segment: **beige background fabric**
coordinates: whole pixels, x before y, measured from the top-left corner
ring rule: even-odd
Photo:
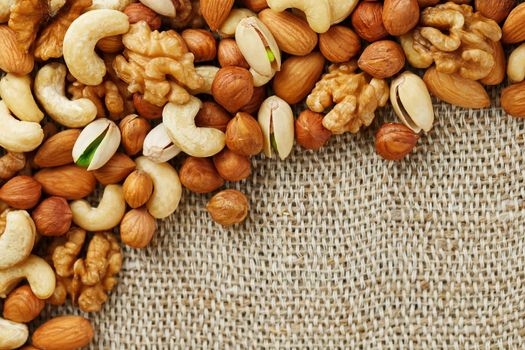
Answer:
[[[211,222],[205,208],[209,196],[184,193],[179,210],[162,224],[150,247],[145,250],[124,249],[125,259],[118,286],[101,313],[89,315],[98,331],[91,348],[160,349],[335,348],[362,349],[525,349],[525,159],[523,155],[525,122],[505,115],[499,108],[471,111],[436,103],[437,122],[433,131],[421,140],[416,153],[400,163],[383,161],[374,152],[374,133],[383,121],[394,119],[390,109],[382,111],[371,128],[361,134],[336,137],[320,152],[310,152],[297,147],[292,157],[284,162],[259,157],[253,160],[254,174],[249,180],[232,186],[248,194],[251,206],[250,217],[243,226],[223,229]],[[67,307],[51,310],[55,314],[73,311]]]

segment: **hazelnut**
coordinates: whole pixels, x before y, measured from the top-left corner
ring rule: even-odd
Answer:
[[[266,98],[267,97],[266,88],[265,86],[262,86],[258,87],[254,87],[254,91],[251,99],[249,103],[241,108],[241,111],[244,112],[252,114],[252,113],[256,113],[259,109],[261,105]]]
[[[247,63],[238,46],[234,39],[222,39],[219,44],[217,56],[221,67],[236,66],[248,69],[250,68],[249,64]]]
[[[143,147],[144,139],[151,129],[151,125],[146,119],[142,118],[135,114],[131,114],[121,120],[119,124],[119,128],[121,132],[121,142],[125,150],[128,155],[135,155],[141,151]]]
[[[228,111],[232,113],[239,111],[241,108],[249,103],[253,95],[254,87],[252,74],[245,68],[231,66],[231,67],[222,68],[218,71],[212,84],[212,94],[215,100]]]
[[[358,35],[362,38],[370,42],[374,42],[389,36],[384,26],[382,17],[383,5],[378,2],[361,2],[354,11],[351,18],[352,26]]]
[[[117,53],[123,50],[124,46],[122,40],[122,35],[118,35],[114,36],[111,36],[100,39],[95,46],[100,50],[105,53]]]
[[[144,99],[143,95],[136,93],[133,96],[133,102],[138,114],[142,117],[150,120],[155,119],[162,117],[163,108],[150,103]]]
[[[396,36],[404,35],[414,28],[418,24],[420,16],[420,8],[417,0],[384,0],[382,17],[384,26],[389,34]]]
[[[229,226],[243,222],[247,217],[249,206],[246,196],[242,193],[236,190],[225,190],[213,196],[207,206],[208,211],[214,221],[224,226]]]
[[[45,306],[45,301],[40,299],[34,295],[29,285],[25,285],[16,289],[9,294],[4,304],[3,317],[8,320],[20,323],[28,323],[35,319],[41,312]]]
[[[359,53],[361,49],[361,38],[349,28],[341,25],[334,25],[326,32],[319,35],[319,45],[321,52],[325,58],[332,62],[337,63],[347,62],[348,61]]]
[[[304,110],[299,116],[295,123],[296,140],[303,148],[315,150],[320,149],[331,137],[332,133],[322,125],[324,116],[321,114],[313,112],[309,110]]]
[[[40,199],[42,190],[41,184],[30,176],[16,176],[11,179],[0,188],[0,201],[4,202],[12,208],[21,209],[28,209],[34,207]]]
[[[123,153],[116,152],[113,156],[104,166],[92,172],[96,178],[102,185],[114,184],[118,183],[125,179],[136,167],[135,162],[128,156]]]
[[[195,118],[195,122],[198,127],[210,127],[215,128],[224,132],[226,131],[227,125],[231,119],[231,117],[221,106],[216,103],[212,102],[203,102],[202,107],[198,113]]]
[[[161,17],[155,12],[148,7],[140,3],[132,3],[125,8],[123,12],[129,17],[130,25],[141,21],[145,21],[149,26],[152,31],[158,30],[161,25]]]
[[[122,242],[127,245],[134,248],[143,248],[147,246],[151,240],[156,230],[156,219],[148,212],[146,208],[142,207],[143,208],[133,209],[125,214],[120,224],[120,234]]]
[[[195,62],[202,62],[211,61],[215,59],[217,52],[217,48],[216,41],[212,34],[208,31],[203,29],[186,29],[181,34],[185,42],[188,47],[189,51],[193,53]]]
[[[390,40],[381,40],[373,43],[366,48],[361,55],[358,61],[358,67],[375,78],[381,79],[390,78],[399,72],[405,65],[405,53],[399,44]]]
[[[183,186],[196,193],[206,193],[211,192],[223,186],[224,184],[224,179],[219,174],[215,168],[211,159],[205,158],[189,157],[184,162],[179,172],[179,177]]]
[[[247,178],[251,172],[251,163],[249,158],[238,154],[226,148],[218,154],[213,157],[213,161],[216,168],[220,176],[227,181],[240,181]]]
[[[243,112],[239,112],[228,124],[226,132],[226,144],[228,148],[234,152],[248,157],[259,154],[263,150],[264,142],[263,134],[259,123],[250,114]]]
[[[410,129],[404,125],[399,123],[388,123],[381,126],[376,135],[376,152],[382,157],[387,160],[400,160],[413,151],[420,137]]]
[[[135,170],[129,175],[124,182],[123,187],[124,198],[128,204],[132,208],[137,208],[145,204],[150,198],[153,192],[153,182],[150,176],[145,172],[141,170]]]
[[[44,236],[60,236],[66,234],[71,227],[72,219],[72,212],[66,199],[62,197],[55,196],[51,196],[40,203],[32,213],[32,216],[38,233]]]

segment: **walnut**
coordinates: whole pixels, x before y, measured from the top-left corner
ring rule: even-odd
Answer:
[[[4,156],[0,157],[0,179],[4,180],[8,180],[14,176],[17,172],[25,168],[26,164],[26,158],[24,153],[7,152]]]
[[[386,81],[381,79],[371,78],[365,73],[354,73],[357,69],[357,64],[354,60],[343,64],[334,64],[329,67],[329,73],[325,74],[321,80],[317,84],[307,99],[307,104],[310,109],[315,112],[320,113],[334,104],[336,105],[323,119],[323,126],[335,134],[340,134],[349,131],[356,134],[362,126],[369,126],[375,117],[375,110],[379,107],[385,106],[389,98],[389,87]]]
[[[48,2],[45,0],[18,0],[11,10],[8,25],[15,33],[19,46],[24,52],[28,52],[36,37],[40,25],[45,19],[48,13]]]
[[[123,55],[116,56],[113,66],[118,76],[124,81],[129,84],[128,89],[131,93],[137,92],[143,95],[145,100],[155,105],[162,107],[168,102],[179,104],[187,103],[192,95],[185,88],[194,90],[200,88],[204,85],[204,80],[196,71],[193,63],[194,57],[188,50],[181,36],[173,30],[161,32],[156,31],[152,32],[146,22],[142,21],[130,26],[129,32],[122,37],[125,48]]]
[[[97,108],[97,117],[102,118],[107,117],[106,108],[109,113],[109,118],[114,120],[119,118],[123,115],[125,110],[124,105],[124,100],[119,91],[116,84],[107,78],[102,84],[95,86],[87,86],[75,80],[68,88],[68,92],[72,95],[73,99],[87,98],[93,102]]]
[[[77,227],[72,227],[65,236],[65,241],[55,240],[50,247],[50,251],[57,276],[64,277],[69,277],[73,275],[73,267],[82,249],[86,236],[86,231]]]
[[[1,236],[5,229],[6,225],[7,215],[10,210],[8,209],[4,210],[0,213],[0,236]]]
[[[40,60],[45,61],[51,58],[57,58],[62,56],[63,42],[65,34],[72,22],[82,14],[84,10],[92,5],[92,0],[77,0],[75,1],[68,1],[66,5],[59,11],[57,15],[47,27],[43,29],[36,42],[34,56]]]
[[[466,5],[460,5],[450,2],[424,9],[421,15],[420,26],[409,33],[401,37],[401,42],[409,62],[416,68],[427,68],[435,62],[438,71],[449,74],[458,73],[466,79],[477,80],[487,77],[496,63],[493,42],[497,42],[501,39],[502,33],[498,24],[494,21],[485,17],[478,12],[473,12],[472,6]]]

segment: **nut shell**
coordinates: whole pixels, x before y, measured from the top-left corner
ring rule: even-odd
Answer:
[[[322,114],[313,112],[309,110],[304,110],[299,116],[295,122],[296,141],[303,147],[307,149],[315,150],[319,149],[326,144],[326,142],[331,138],[332,133],[322,125],[324,116]]]
[[[4,303],[3,316],[4,318],[14,322],[23,323],[28,323],[35,319],[41,312],[45,306],[45,301],[36,297],[29,286],[30,285],[25,285],[16,289],[10,293]]]
[[[395,123],[387,123],[380,128],[376,135],[376,141],[375,141],[377,153],[386,160],[400,160],[412,152],[420,137],[403,124]]]
[[[263,150],[264,142],[263,134],[259,123],[250,114],[243,112],[239,112],[229,123],[226,132],[226,144],[229,149],[234,152],[247,157],[259,154]]]
[[[209,193],[223,186],[224,185],[224,181],[215,168],[211,159],[205,158],[189,157],[184,162],[179,172],[179,177],[183,186],[196,193]]]
[[[230,67],[221,68],[217,73],[212,84],[212,94],[215,100],[228,111],[232,113],[236,112],[249,103],[252,97],[254,88],[253,80],[252,76],[248,70],[243,68],[230,66]]]
[[[251,162],[249,158],[238,154],[226,148],[218,154],[213,157],[213,161],[216,169],[221,177],[227,181],[240,181],[250,176],[251,172]]]
[[[123,191],[124,197],[126,201],[131,208],[137,208],[147,203],[151,196],[153,192],[153,182],[150,176],[145,172],[141,170],[135,170],[128,176],[124,182],[123,187]]]
[[[214,221],[224,226],[229,226],[241,223],[246,219],[249,208],[248,200],[244,194],[236,190],[224,190],[224,191],[217,193],[210,201],[207,206],[208,211]]]
[[[125,214],[120,224],[120,234],[122,242],[127,245],[134,248],[144,248],[149,244],[156,230],[156,219],[144,208],[133,209]]]
[[[71,226],[72,220],[72,213],[68,203],[63,197],[51,196],[40,203],[35,209],[32,214],[33,219],[38,233],[44,236],[60,236],[68,232]]]

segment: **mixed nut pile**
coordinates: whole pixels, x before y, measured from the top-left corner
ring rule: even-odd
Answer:
[[[377,110],[390,102],[401,123],[384,123],[377,132],[375,143],[378,155],[388,160],[401,160],[413,151],[420,137],[433,128],[434,116],[431,94],[446,102],[466,108],[487,108],[491,102],[485,86],[501,84],[507,76],[511,84],[501,92],[501,105],[511,115],[525,118],[525,25],[525,5],[513,0],[459,0],[447,2],[436,0],[199,0],[2,0],[0,4],[0,145],[0,297],[5,298],[0,326],[0,350],[22,347],[29,337],[27,324],[36,318],[47,303],[61,306],[68,298],[84,312],[98,312],[117,282],[116,277],[122,266],[121,242],[136,249],[146,247],[156,231],[156,220],[166,218],[178,208],[183,187],[198,194],[217,191],[227,182],[241,181],[251,176],[251,157],[263,154],[287,159],[295,142],[307,149],[320,149],[334,134],[357,133],[372,124]],[[88,345],[94,333],[89,320],[79,316],[63,316],[48,321],[35,331],[26,349],[72,349]],[[244,222],[250,206],[245,195],[235,189],[215,193],[207,207],[213,221],[226,226]],[[102,194],[96,206],[86,199],[99,188]],[[170,160],[183,154],[185,158],[177,172]],[[507,59],[502,43],[518,45]]]

